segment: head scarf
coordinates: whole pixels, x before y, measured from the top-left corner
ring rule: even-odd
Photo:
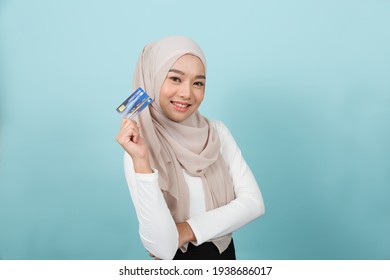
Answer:
[[[234,198],[233,183],[227,167],[220,152],[220,140],[216,132],[207,119],[197,111],[181,122],[175,122],[167,118],[162,112],[159,100],[160,89],[169,71],[178,58],[186,54],[190,54],[199,58],[203,64],[206,72],[206,61],[203,52],[195,42],[188,38],[180,36],[170,36],[145,46],[140,56],[135,69],[133,84],[133,91],[139,87],[143,88],[154,101],[149,107],[141,112],[138,118],[141,128],[141,134],[148,144],[152,168],[159,170],[159,184],[173,219],[177,223],[186,221],[189,217],[189,191],[182,170],[192,176],[198,176],[202,180],[206,211],[211,210],[227,204]],[[211,240],[218,248],[221,253],[227,248],[231,239],[231,234]],[[184,253],[188,244],[181,248]]]

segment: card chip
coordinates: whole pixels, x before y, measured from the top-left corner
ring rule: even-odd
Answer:
[[[121,113],[126,107],[125,105],[121,105],[118,109]]]

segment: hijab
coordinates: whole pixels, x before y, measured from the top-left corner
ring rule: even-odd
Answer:
[[[197,111],[181,122],[172,121],[164,115],[160,106],[159,97],[160,89],[169,71],[178,58],[186,54],[190,54],[199,58],[203,64],[206,72],[206,61],[203,52],[197,44],[189,38],[181,36],[170,36],[149,44],[144,47],[136,66],[133,82],[133,91],[139,87],[143,88],[154,101],[138,116],[142,136],[148,144],[152,168],[158,169],[159,175],[159,185],[175,223],[185,222],[189,217],[189,206],[190,200],[188,187],[184,177],[183,171],[192,176],[200,177],[202,182],[206,209],[208,211],[225,205],[234,199],[233,183],[227,166],[222,157],[220,150],[221,143],[217,133],[208,120]],[[231,234],[211,240],[218,248],[221,254],[231,242]],[[180,249],[185,252],[188,244],[186,244]]]

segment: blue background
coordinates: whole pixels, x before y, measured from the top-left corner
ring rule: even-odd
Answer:
[[[383,0],[271,1],[119,1],[96,1],[2,0],[0,4],[0,231],[0,259],[150,259],[138,238],[138,225],[123,173],[123,151],[114,139],[119,127],[120,117],[114,110],[130,93],[133,70],[140,51],[145,44],[168,35],[186,35],[198,42],[205,51],[208,62],[207,94],[200,111],[206,116],[224,121],[230,129],[260,184],[266,205],[266,215],[234,233],[238,259],[390,259],[390,1]]]

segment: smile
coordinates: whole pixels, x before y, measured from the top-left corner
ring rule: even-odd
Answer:
[[[171,100],[171,104],[173,104],[176,109],[180,111],[186,111],[191,105],[192,104],[183,103],[172,101]]]

